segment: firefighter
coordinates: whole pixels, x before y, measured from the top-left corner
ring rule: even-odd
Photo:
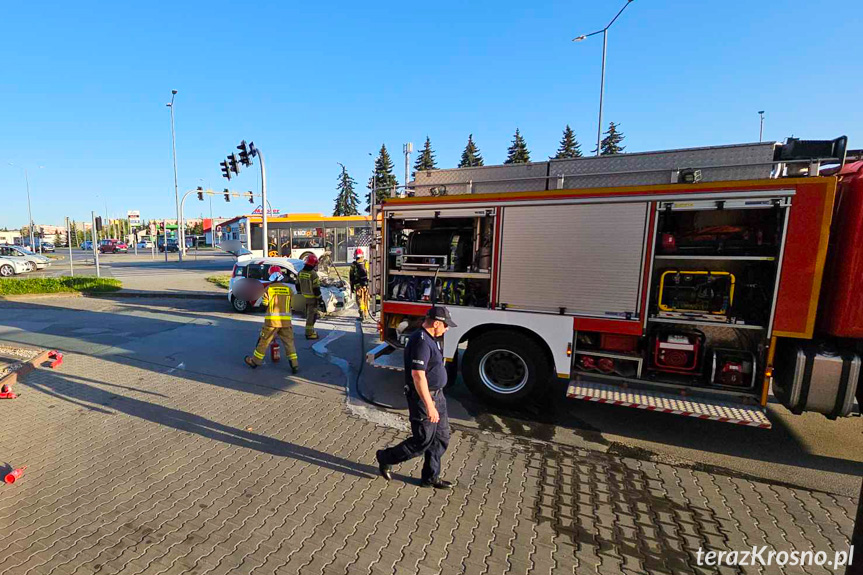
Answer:
[[[319,338],[314,327],[318,312],[318,306],[322,302],[320,284],[320,280],[315,269],[318,263],[317,255],[311,254],[307,257],[303,270],[298,274],[299,286],[299,290],[305,300],[305,308],[306,320],[305,333],[306,339],[312,340]]]
[[[295,346],[291,318],[291,289],[284,281],[285,277],[280,267],[273,264],[269,269],[269,283],[262,298],[262,303],[267,309],[264,325],[261,331],[253,356],[245,356],[244,360],[247,365],[254,369],[261,365],[268,347],[273,338],[277,334],[283,343],[293,374],[299,373],[298,358]]]
[[[354,293],[361,320],[365,320],[367,312],[368,296],[368,274],[362,249],[355,250],[355,260],[351,265],[349,273],[350,285],[352,293]]]

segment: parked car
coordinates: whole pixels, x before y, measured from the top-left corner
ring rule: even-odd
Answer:
[[[113,239],[106,239],[101,241],[99,245],[99,249],[100,253],[127,253],[129,247],[125,243],[119,240]]]
[[[168,239],[167,244],[167,252],[179,252],[179,245],[177,239]],[[164,239],[160,239],[158,243],[158,248],[161,253],[166,251]]]
[[[145,239],[138,242],[137,247],[139,249],[152,249],[154,245],[152,241],[148,239]]]
[[[44,256],[32,252],[20,246],[7,244],[5,245],[0,245],[0,257],[15,259],[22,259],[27,262],[29,269],[26,271],[33,271],[39,269],[43,269],[51,265],[51,260]]]
[[[18,274],[21,274],[29,271],[29,265],[24,259],[0,257],[0,278],[8,278]]]
[[[42,251],[51,253],[55,252],[55,247],[53,243],[49,242],[42,242],[41,245]]]
[[[92,241],[90,240],[84,240],[80,245],[80,249],[85,250],[92,251],[93,247]]]

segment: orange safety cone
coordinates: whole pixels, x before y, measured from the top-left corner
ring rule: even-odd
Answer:
[[[278,342],[274,341],[270,346],[271,360],[275,363],[279,362],[281,357],[280,350],[280,346]]]
[[[8,484],[13,484],[19,478],[20,478],[27,466],[20,468],[16,469],[9,473],[5,476],[4,481]]]

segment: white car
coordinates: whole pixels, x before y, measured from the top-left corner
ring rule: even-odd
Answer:
[[[228,300],[234,310],[243,313],[261,305],[262,298],[252,301],[248,301],[234,297],[233,293],[235,283],[245,278],[258,280],[262,283],[268,282],[269,275],[268,270],[273,265],[278,265],[282,270],[293,294],[298,294],[297,275],[306,264],[303,260],[282,257],[252,258],[245,254],[240,254],[236,263],[233,268],[228,290]],[[337,309],[345,306],[347,288],[322,286],[321,294],[327,313],[332,313]],[[293,297],[291,308],[296,311],[304,311],[304,299],[300,297]]]
[[[8,278],[18,274],[22,274],[30,270],[30,265],[23,259],[0,257],[0,278]]]
[[[27,249],[20,246],[12,245],[0,245],[0,257],[8,259],[16,259],[26,261],[28,267],[27,271],[41,270],[51,265],[51,260],[45,256],[32,252]]]
[[[139,249],[151,249],[155,246],[154,245],[152,241],[148,239],[138,242],[137,247]]]

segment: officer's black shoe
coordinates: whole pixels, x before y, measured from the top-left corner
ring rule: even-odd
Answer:
[[[299,366],[297,365],[291,364],[291,369],[293,374],[297,374],[299,371]]]
[[[425,488],[432,487],[436,489],[453,489],[455,485],[454,483],[445,480],[439,479],[435,479],[431,480],[423,480],[420,485],[420,486]]]
[[[244,361],[247,365],[253,369],[255,369],[258,367],[254,362],[250,356],[244,356]]]
[[[381,452],[380,450],[376,452],[376,458],[378,463],[379,471],[381,476],[388,481],[392,479],[391,469],[390,465],[385,464],[381,462]]]

